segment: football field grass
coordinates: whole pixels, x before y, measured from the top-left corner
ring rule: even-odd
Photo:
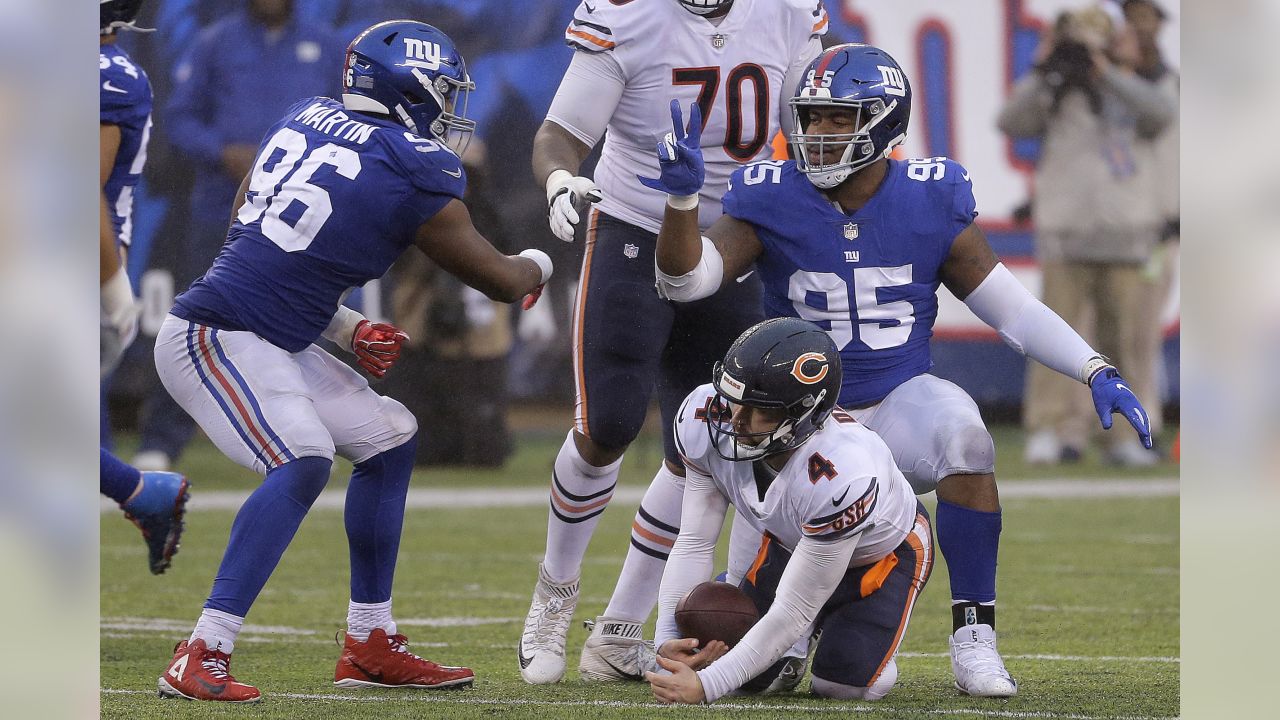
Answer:
[[[582,595],[569,639],[569,674],[560,685],[533,687],[520,681],[515,649],[545,540],[546,508],[526,499],[543,493],[560,436],[527,438],[504,470],[426,470],[415,475],[414,489],[496,490],[453,508],[426,497],[407,512],[394,593],[396,617],[416,653],[442,663],[469,665],[478,675],[473,689],[453,691],[353,691],[334,688],[331,676],[340,650],[333,637],[345,621],[348,573],[342,514],[334,502],[322,502],[312,511],[255,606],[236,647],[231,671],[261,689],[265,698],[257,706],[225,706],[157,699],[154,688],[175,643],[190,632],[224,549],[237,497],[255,485],[256,476],[225,461],[206,442],[196,445],[181,466],[197,483],[181,551],[166,575],[150,576],[138,532],[115,511],[103,512],[101,526],[101,716],[119,718],[251,717],[256,718],[759,718],[848,716],[862,718],[1169,718],[1179,715],[1179,520],[1175,464],[1132,473],[1091,464],[1051,470],[1022,468],[1016,456],[1021,441],[1014,430],[996,432],[1004,510],[999,577],[1001,650],[1021,689],[1008,701],[966,698],[953,690],[946,641],[950,626],[947,572],[942,555],[916,609],[899,658],[900,682],[880,703],[847,703],[812,698],[805,680],[797,693],[761,698],[728,698],[709,708],[664,708],[654,704],[646,684],[587,684],[576,677],[577,656],[587,633],[579,622],[602,612],[622,564],[632,515],[657,456],[656,445],[642,447],[625,461],[620,493],[598,527],[583,570]],[[340,467],[328,493],[341,493],[348,468]]]

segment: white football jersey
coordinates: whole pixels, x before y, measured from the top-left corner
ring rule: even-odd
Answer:
[[[689,106],[697,100],[705,117],[701,140],[706,172],[699,205],[699,221],[703,230],[721,215],[721,202],[731,172],[741,164],[770,157],[772,140],[779,130],[779,102],[789,67],[812,60],[805,56],[811,39],[827,32],[828,18],[820,0],[738,0],[718,24],[687,11],[675,0],[583,0],[566,30],[566,41],[579,52],[610,54],[620,68],[626,86],[610,121],[594,179],[605,197],[597,206],[602,212],[657,233],[664,213],[665,195],[640,184],[636,175],[658,178],[659,166],[654,146],[671,129],[670,100],[679,100],[687,124]]]
[[[728,462],[712,448],[706,417],[726,411],[712,405],[717,393],[710,383],[697,388],[686,400],[675,423],[676,444],[688,469],[707,476],[738,511],[738,515],[760,532],[772,534],[786,549],[793,551],[804,535],[819,540],[834,540],[861,533],[849,567],[858,567],[879,561],[898,547],[915,525],[917,500],[912,489],[895,464],[890,450],[880,437],[839,409],[785,464],[760,498],[752,462]]]

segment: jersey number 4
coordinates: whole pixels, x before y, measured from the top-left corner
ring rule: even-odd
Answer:
[[[723,146],[727,154],[741,162],[749,161],[758,154],[768,140],[769,100],[768,76],[762,67],[753,63],[742,63],[728,73],[726,85],[726,103],[727,121]],[[699,85],[697,102],[703,119],[704,130],[709,122],[720,85],[720,67],[674,68],[672,72],[672,85]],[[755,122],[754,133],[750,140],[744,141],[743,90],[745,81],[752,82],[755,100],[754,117]]]
[[[839,349],[844,349],[855,337],[870,349],[879,350],[900,346],[908,341],[915,321],[913,304],[905,300],[880,303],[878,295],[879,289],[910,284],[912,277],[912,265],[907,266],[854,268],[851,284],[837,273],[798,270],[790,277],[788,295],[801,318],[828,327],[828,332]],[[856,306],[856,319],[853,311]]]
[[[286,126],[274,134],[255,160],[245,201],[237,215],[238,221],[245,225],[261,220],[261,233],[286,252],[296,252],[306,249],[313,241],[334,210],[328,190],[311,182],[322,165],[330,165],[336,175],[353,181],[361,171],[360,155],[352,149],[331,143],[325,143],[309,150],[306,135]]]

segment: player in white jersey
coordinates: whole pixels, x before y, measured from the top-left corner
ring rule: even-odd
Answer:
[[[704,303],[682,307],[657,296],[654,286],[654,250],[666,195],[636,182],[637,175],[655,177],[658,168],[650,147],[669,123],[661,109],[671,97],[699,104],[705,121],[707,183],[703,187],[699,213],[704,227],[718,218],[725,180],[743,163],[768,157],[784,103],[806,63],[821,50],[818,37],[827,31],[827,17],[820,0],[583,0],[564,36],[576,53],[534,142],[533,164],[536,180],[547,189],[550,227],[561,240],[572,241],[583,201],[593,202],[574,314],[575,425],[555,458],[546,551],[518,651],[522,675],[530,683],[555,683],[564,675],[566,634],[577,600],[581,562],[592,533],[613,492],[622,455],[641,429],[655,384],[666,428],[687,392],[704,380],[708,369],[740,332],[760,319],[758,279],[753,278]],[[646,658],[652,664],[652,650],[640,645],[638,628],[653,609],[660,570],[679,527],[682,467],[668,432],[664,432],[665,467],[658,473],[637,514],[622,580],[601,619],[624,622],[598,622],[580,668],[588,679],[639,678]],[[623,663],[585,660],[605,629],[634,658]],[[578,176],[581,164],[603,135],[603,149],[593,179]]]
[[[743,334],[713,371],[713,381],[689,394],[673,429],[686,467],[683,524],[662,578],[657,633],[661,671],[647,674],[656,697],[663,702],[690,703],[712,702],[732,691],[767,692],[784,669],[783,653],[818,633],[813,662],[813,692],[826,697],[876,700],[892,689],[898,675],[895,657],[916,599],[929,577],[933,559],[930,521],[882,438],[836,407],[842,378],[840,354],[829,335],[812,323],[795,318],[777,318],[760,323]],[[762,615],[760,621],[728,652],[719,640],[699,649],[692,638],[679,638],[673,613],[682,596],[713,573],[714,551],[729,505],[763,537],[757,559],[740,584]]]

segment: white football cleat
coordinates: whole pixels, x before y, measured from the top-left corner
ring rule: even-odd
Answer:
[[[1017,694],[1017,683],[1009,674],[996,648],[996,636],[992,626],[984,624],[962,626],[948,639],[956,689],[965,694],[978,697],[1011,697]]]
[[[652,642],[644,641],[642,633],[642,623],[599,616],[594,622],[586,624],[592,631],[582,650],[579,669],[582,679],[589,681],[643,681],[645,671],[656,671],[656,653]]]
[[[567,583],[553,583],[539,564],[539,578],[534,590],[530,609],[526,618],[518,649],[518,658],[523,679],[529,684],[549,684],[557,682],[563,678],[566,668],[565,649],[569,625],[578,600],[579,582],[577,578]]]

